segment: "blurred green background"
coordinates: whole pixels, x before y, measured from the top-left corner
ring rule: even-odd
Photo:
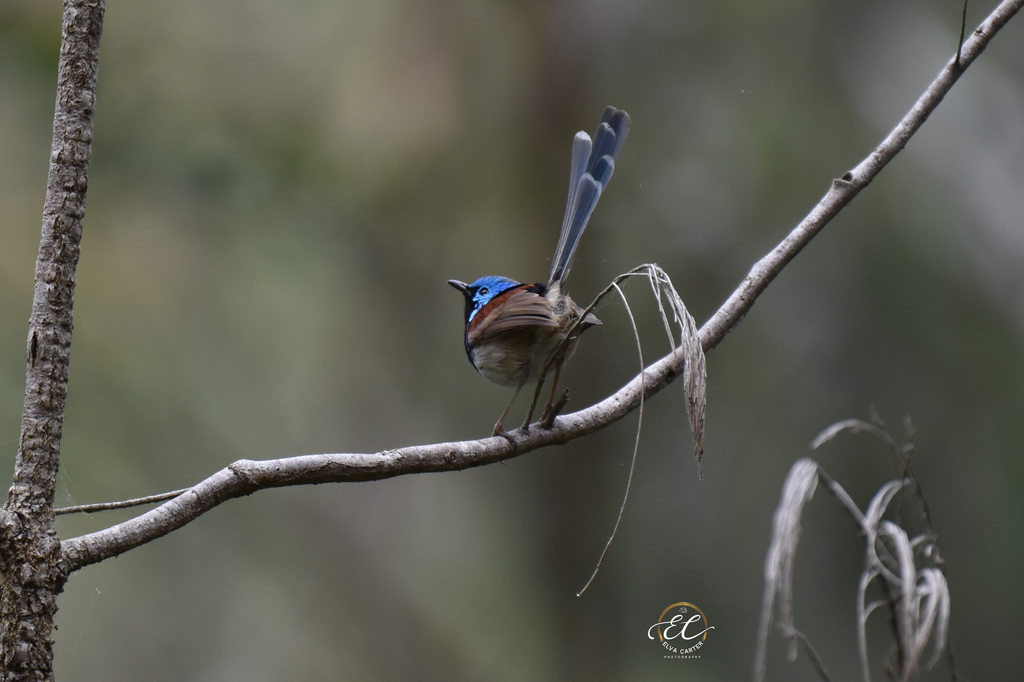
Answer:
[[[564,207],[571,139],[613,103],[632,114],[633,129],[578,253],[569,289],[586,302],[617,274],[651,260],[667,269],[699,324],[840,176],[866,156],[911,105],[956,49],[960,2],[557,0],[550,2],[136,0],[107,6],[58,504],[119,500],[191,485],[236,459],[360,451],[486,436],[510,394],[474,373],[462,347],[462,298],[444,282],[498,273],[529,282],[546,277]],[[1024,613],[1024,21],[1018,17],[993,43],[896,161],[782,273],[738,328],[708,356],[709,396],[704,481],[698,479],[679,385],[649,402],[633,488],[620,532],[592,589],[577,598],[615,521],[630,461],[636,415],[595,436],[477,470],[369,483],[268,491],[224,505],[173,535],[73,575],[59,602],[56,666],[58,680],[713,680],[749,678],[772,514],[787,470],[829,423],[878,411],[899,438],[905,414],[917,427],[915,467],[930,502],[953,596],[952,638],[963,679],[1009,679],[1020,670]],[[0,11],[0,458],[9,473],[16,453],[24,385],[25,340],[49,151],[60,21],[58,2],[6,0]],[[796,569],[796,619],[837,679],[857,679],[854,604],[863,546],[854,526],[822,490],[808,508]],[[638,360],[622,304],[610,300],[564,375],[575,409],[595,402],[635,375]],[[867,436],[851,436],[812,454],[862,504],[897,472],[885,451]],[[664,608],[677,600],[698,604],[716,627],[700,660],[666,660],[645,633]],[[645,285],[629,286],[650,361],[666,350]],[[790,665],[773,639],[768,679],[818,680],[805,657]],[[106,527],[134,513],[112,512],[60,519],[63,538]],[[872,619],[872,651],[879,680],[888,625],[882,612]],[[972,28],[996,3],[971,4]],[[948,679],[944,663],[927,679]]]

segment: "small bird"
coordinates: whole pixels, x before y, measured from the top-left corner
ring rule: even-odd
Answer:
[[[522,284],[507,277],[485,275],[471,284],[449,279],[449,284],[463,293],[465,300],[465,348],[471,363],[485,377],[503,386],[515,387],[515,392],[494,428],[493,435],[508,436],[503,427],[504,420],[526,382],[536,378],[538,394],[550,359],[554,370],[552,392],[541,422],[549,427],[566,400],[568,393],[554,406],[554,398],[561,366],[573,355],[580,333],[602,322],[589,312],[577,327],[566,345],[558,348],[584,311],[562,289],[580,238],[595,207],[614,170],[614,160],[629,131],[630,117],[623,110],[607,107],[593,139],[583,131],[577,133],[573,142],[569,193],[560,236],[547,283]],[[535,395],[522,428],[528,428],[536,402]]]

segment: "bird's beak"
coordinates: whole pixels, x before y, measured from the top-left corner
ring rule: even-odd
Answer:
[[[462,292],[468,299],[471,295],[467,284],[458,280],[448,280],[448,284]]]

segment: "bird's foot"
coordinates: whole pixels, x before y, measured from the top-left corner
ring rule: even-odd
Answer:
[[[542,428],[549,431],[553,426],[555,420],[567,403],[569,399],[570,395],[569,389],[567,388],[557,402],[553,404],[549,403],[546,408],[544,413],[541,418],[540,423]]]
[[[504,438],[511,443],[514,443],[514,439],[512,435],[502,427],[504,426],[500,423],[496,425],[492,434],[492,437],[500,437]]]

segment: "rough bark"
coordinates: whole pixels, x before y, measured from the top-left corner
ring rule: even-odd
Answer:
[[[57,596],[62,589],[67,575],[54,527],[53,498],[59,461],[73,321],[72,310],[87,185],[87,171],[91,150],[93,109],[104,4],[102,0],[66,0],[64,11],[52,148],[27,347],[27,377],[23,419],[12,487],[0,518],[0,680],[53,680],[52,634]]]

